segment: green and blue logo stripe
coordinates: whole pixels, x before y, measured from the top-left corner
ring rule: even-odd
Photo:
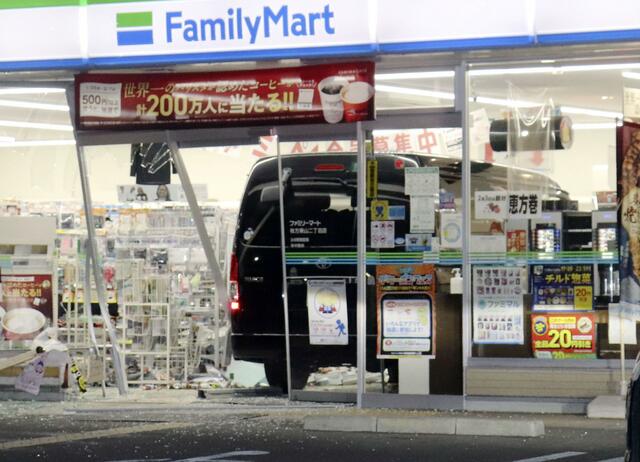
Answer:
[[[117,40],[118,46],[143,45],[153,44],[153,19],[151,10],[146,12],[119,13],[116,15],[117,31]]]

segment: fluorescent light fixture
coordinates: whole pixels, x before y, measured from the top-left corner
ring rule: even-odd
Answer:
[[[61,131],[72,132],[74,128],[70,125],[54,124],[43,123],[27,122],[14,121],[0,120],[0,127],[21,128],[36,129]]]
[[[66,89],[60,88],[32,87],[22,88],[18,87],[12,87],[8,88],[0,88],[0,95],[15,95],[38,94],[43,94],[64,93]]]
[[[533,102],[518,100],[512,100],[506,99],[478,96],[469,98],[469,101],[478,103],[498,106],[503,107],[529,108],[534,107],[540,106],[543,104]]]
[[[415,96],[420,96],[443,99],[452,100],[456,99],[453,93],[411,88],[394,86],[384,85],[376,85],[375,87],[376,91],[399,94]]]
[[[64,105],[34,102],[18,101],[0,99],[0,106],[5,107],[22,108],[31,109],[48,110],[53,111],[68,112],[69,108],[66,104]]]
[[[628,72],[622,72],[622,76],[625,78],[630,79],[640,80],[640,73],[636,72],[632,72],[626,71]]]
[[[433,79],[442,78],[451,78],[455,76],[455,71],[432,71],[430,72],[415,72],[385,73],[375,74],[376,81],[401,80]]]
[[[595,171],[608,171],[609,167],[607,164],[594,164],[596,165],[592,165],[592,170]]]
[[[65,146],[73,146],[76,144],[75,140],[42,140],[20,141],[15,141],[10,142],[4,142],[0,141],[0,148],[6,148],[29,147],[42,147]]]
[[[611,118],[615,119],[624,117],[622,113],[614,112],[583,108],[580,108],[568,106],[561,106],[560,111],[564,114],[584,115],[596,117]]]
[[[0,143],[6,143],[15,141],[15,138],[7,136],[0,136]]]
[[[396,86],[382,85],[375,85],[376,91],[406,95],[428,97],[449,100],[455,100],[454,93],[419,89]],[[528,108],[536,107],[543,105],[541,103],[519,100],[512,100],[500,98],[478,96],[476,97],[470,97],[468,101],[482,104],[493,105],[501,107]],[[585,108],[581,108],[569,106],[561,106],[560,109],[563,114],[585,115],[595,117],[609,118],[616,119],[622,118],[622,113]]]
[[[615,129],[618,125],[614,122],[607,122],[605,123],[575,123],[571,126],[573,130],[586,130],[607,129]]]
[[[470,75],[475,76],[488,76],[511,75],[554,73],[584,72],[595,71],[621,70],[634,69],[640,69],[640,63],[617,63],[615,64],[585,65],[549,66],[526,67],[518,68],[486,69],[477,69],[469,71]]]

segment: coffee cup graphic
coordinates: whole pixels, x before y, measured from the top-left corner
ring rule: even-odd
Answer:
[[[356,81],[350,83],[343,88],[341,93],[344,111],[344,120],[347,122],[354,122],[366,119],[369,111],[369,100],[374,96],[374,88],[369,83],[361,81]]]
[[[326,122],[333,124],[338,123],[343,120],[344,109],[342,97],[342,91],[347,86],[348,82],[346,78],[338,76],[331,76],[319,81],[318,88],[323,114]]]

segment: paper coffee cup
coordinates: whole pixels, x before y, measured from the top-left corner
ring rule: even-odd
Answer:
[[[318,86],[318,90],[320,94],[320,99],[324,117],[327,122],[332,124],[339,123],[343,118],[344,109],[342,97],[342,92],[348,82],[345,78],[334,76],[326,78],[319,82]]]
[[[342,89],[342,98],[344,110],[344,120],[347,122],[354,122],[364,120],[368,114],[369,104],[369,100],[374,96],[374,89],[368,82],[357,81],[349,84]]]

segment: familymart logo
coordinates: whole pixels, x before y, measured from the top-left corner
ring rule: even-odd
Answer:
[[[146,45],[153,44],[153,24],[152,11],[146,12],[117,13],[116,17],[117,29],[117,40],[118,46],[139,45]]]

